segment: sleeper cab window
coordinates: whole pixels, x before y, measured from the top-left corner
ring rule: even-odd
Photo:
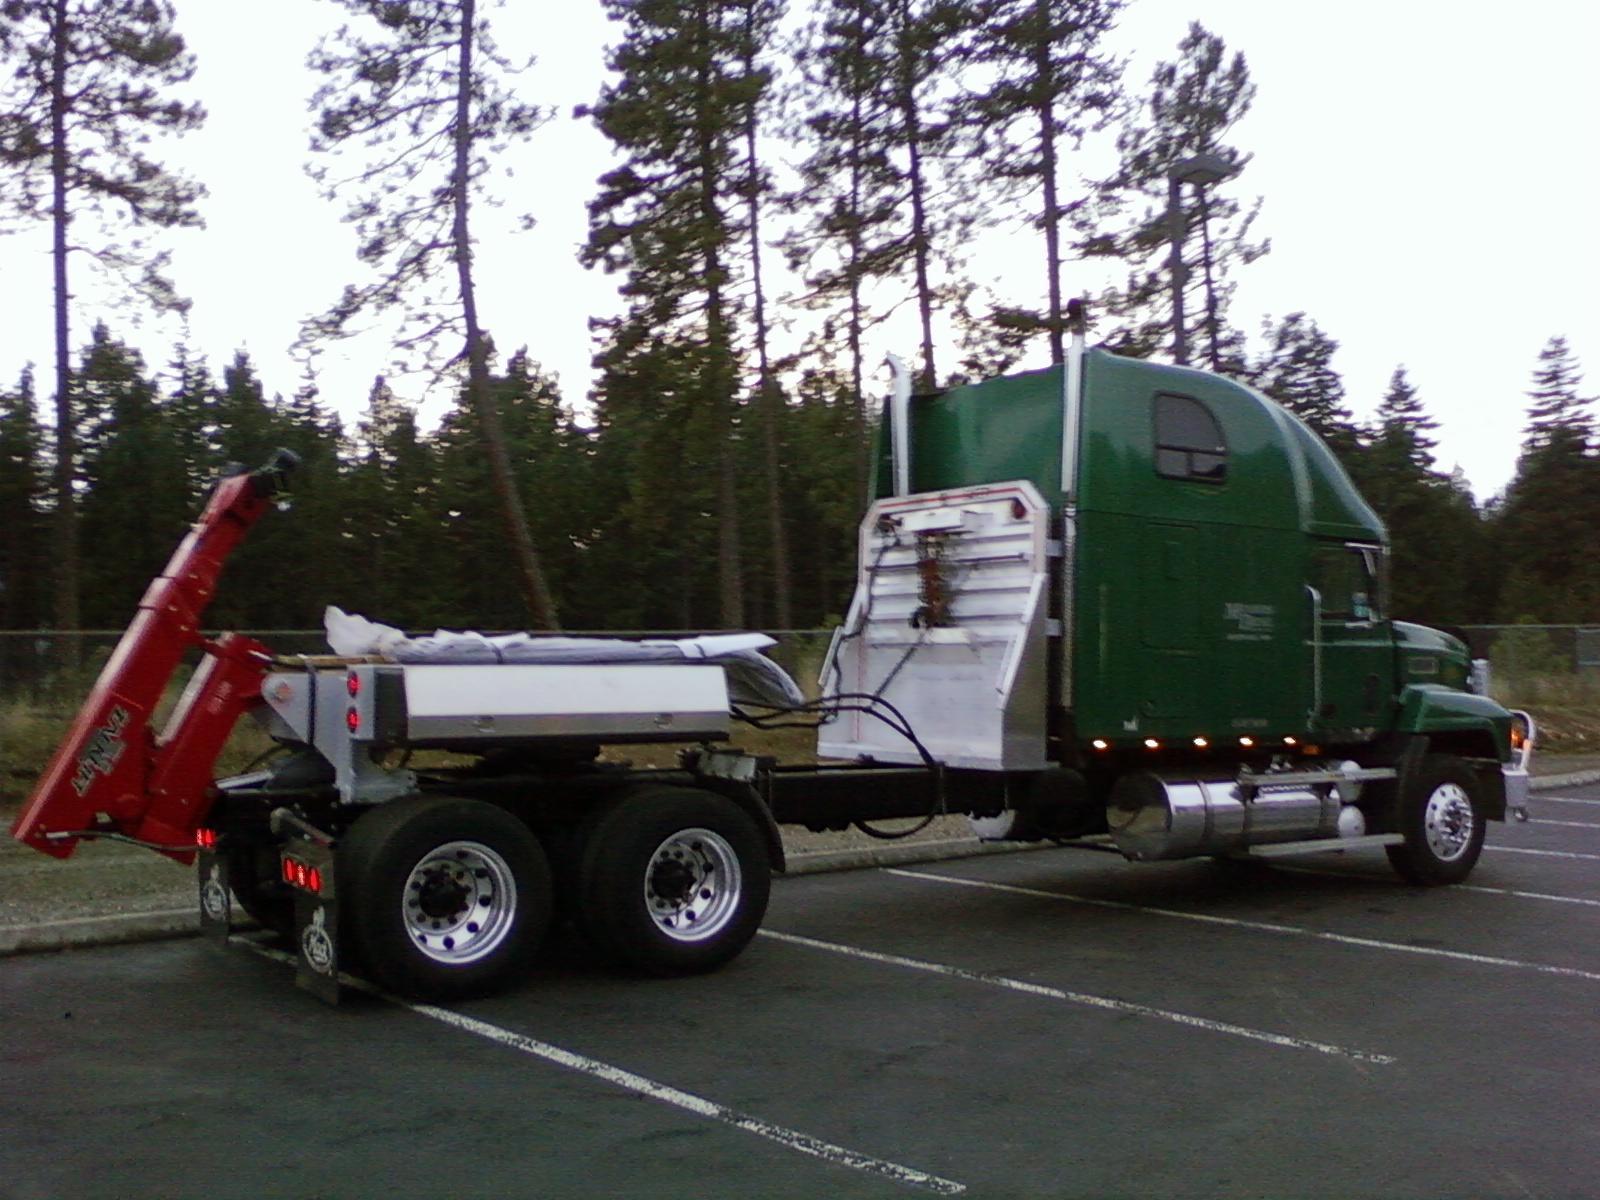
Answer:
[[[1158,393],[1153,399],[1153,419],[1156,473],[1161,477],[1215,484],[1224,483],[1227,473],[1227,448],[1220,425],[1215,416],[1203,402],[1190,397]]]

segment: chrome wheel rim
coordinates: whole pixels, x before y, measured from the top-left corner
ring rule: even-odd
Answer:
[[[1423,823],[1424,835],[1431,851],[1440,861],[1449,862],[1461,858],[1467,851],[1474,833],[1476,821],[1469,796],[1459,784],[1444,783],[1436,787],[1429,797],[1424,810]]]
[[[405,925],[413,943],[431,961],[457,967],[479,960],[499,947],[509,937],[515,918],[517,895],[514,876],[507,861],[495,849],[478,842],[456,841],[437,846],[415,865],[406,880],[402,901]]]
[[[679,831],[665,839],[652,854],[645,873],[644,894],[645,907],[658,930],[675,941],[688,943],[704,941],[721,933],[733,920],[738,910],[743,880],[738,857],[727,840],[709,829],[692,828]]]

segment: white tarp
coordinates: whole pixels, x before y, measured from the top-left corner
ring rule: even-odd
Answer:
[[[639,640],[538,636],[523,632],[492,636],[473,631],[438,630],[430,636],[414,638],[397,629],[329,605],[325,611],[325,629],[330,648],[340,656],[379,655],[401,663],[454,664],[533,663],[553,664],[712,661],[724,667],[732,704],[792,707],[805,703],[802,692],[784,669],[758,651],[776,643],[772,637],[757,633],[706,635],[691,638]]]

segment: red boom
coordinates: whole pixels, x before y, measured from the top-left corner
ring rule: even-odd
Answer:
[[[73,853],[79,833],[116,832],[160,845],[173,857],[189,862],[195,834],[213,800],[211,787],[214,762],[239,716],[259,700],[259,684],[270,660],[265,646],[233,633],[209,643],[199,634],[199,618],[213,596],[223,563],[282,488],[296,456],[280,450],[269,465],[252,474],[231,476],[218,485],[201,516],[142,599],[137,612],[11,831],[15,839],[62,859]],[[207,656],[159,736],[150,727],[151,716],[188,649],[200,646]]]

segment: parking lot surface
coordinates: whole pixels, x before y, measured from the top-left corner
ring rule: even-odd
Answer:
[[[1111,855],[1064,849],[790,879],[777,885],[764,933],[733,965],[710,977],[645,981],[610,973],[563,941],[522,987],[444,1010],[357,993],[335,1010],[298,991],[269,947],[213,947],[193,938],[0,961],[0,1196],[889,1197],[922,1193],[1006,1197],[1576,1197],[1600,1194],[1600,785],[1536,794],[1530,824],[1495,826],[1470,884],[1435,890],[1402,886],[1379,851],[1301,859],[1269,868],[1208,862],[1132,866]]]

